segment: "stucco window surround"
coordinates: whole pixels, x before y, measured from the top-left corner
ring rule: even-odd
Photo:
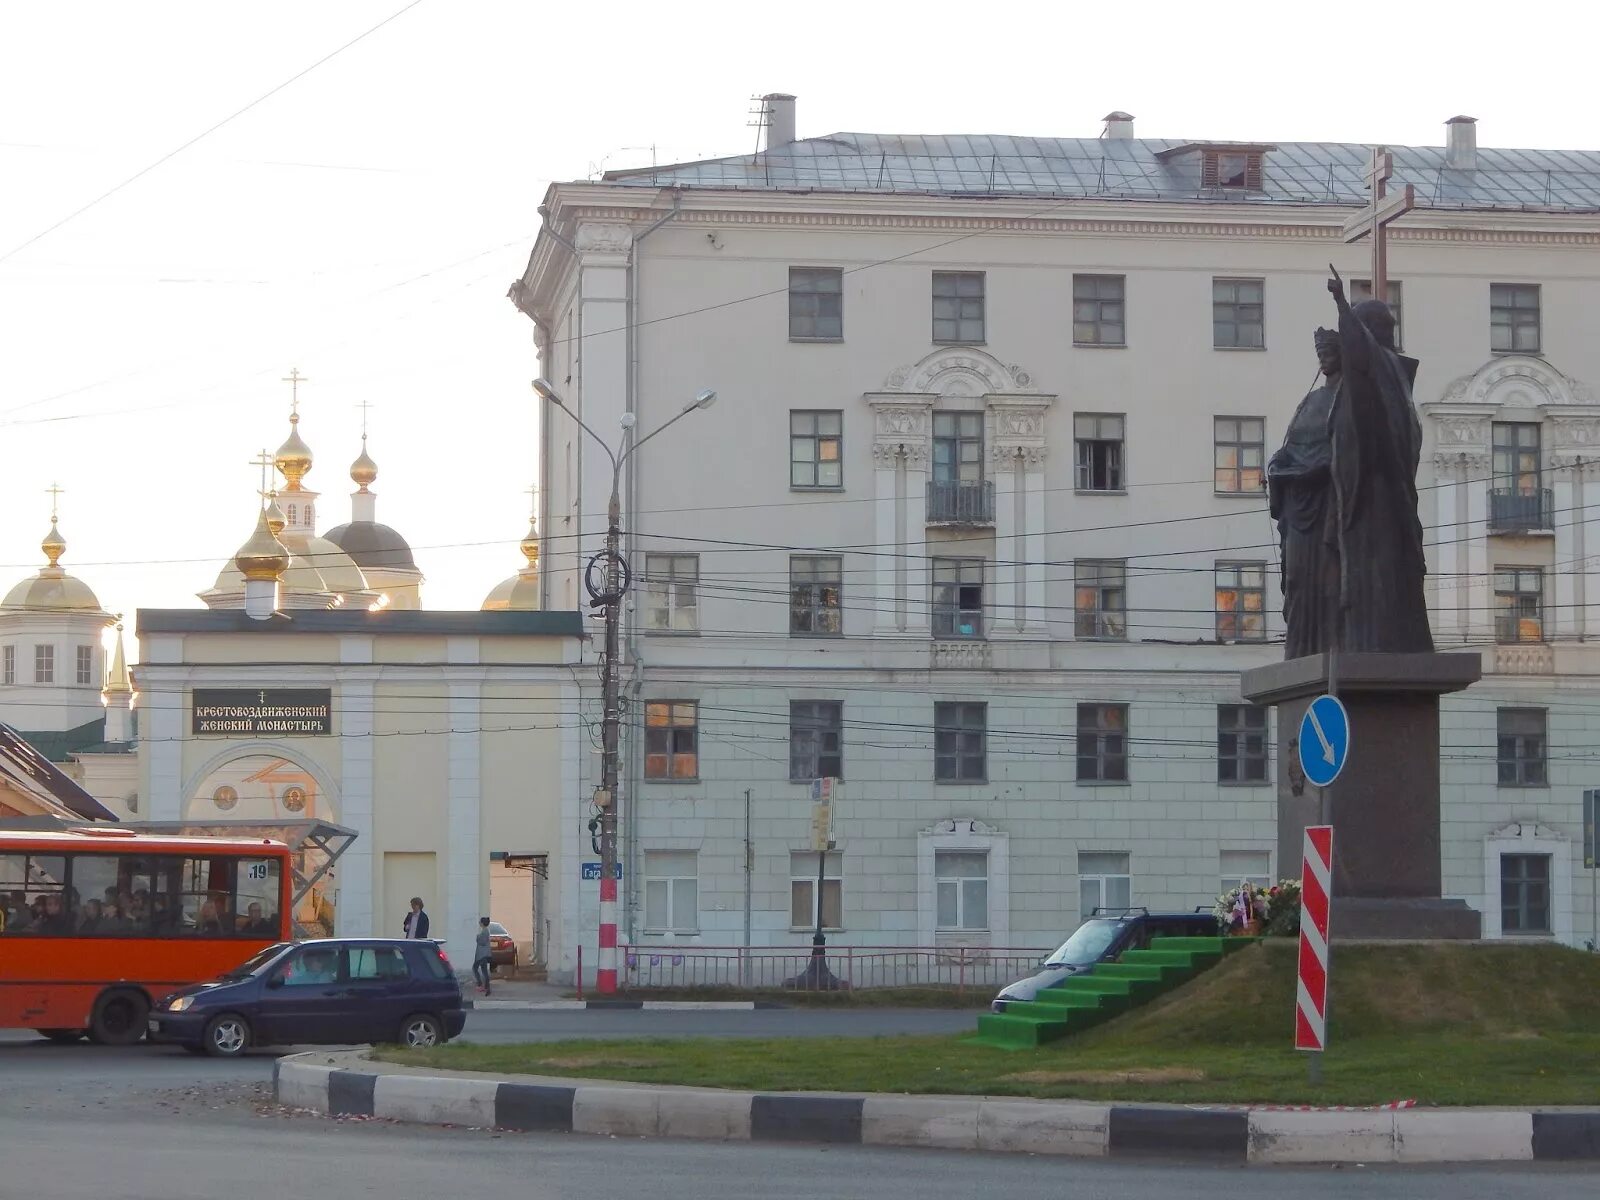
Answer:
[[[1572,873],[1572,844],[1565,834],[1534,822],[1512,822],[1490,833],[1484,840],[1484,888],[1480,905],[1483,921],[1483,934],[1486,939],[1550,940],[1574,945]],[[1550,862],[1548,902],[1552,926],[1549,934],[1506,934],[1502,927],[1502,855],[1548,855]]]
[[[917,913],[918,945],[977,945],[1006,946],[1010,944],[1009,834],[970,817],[941,820],[917,834]],[[938,931],[935,856],[938,851],[978,852],[986,854],[988,861],[988,929],[984,931]]]
[[[873,604],[876,615],[874,633],[932,636],[927,600],[930,593],[927,530],[934,411],[984,413],[984,480],[992,481],[995,545],[1015,546],[1019,552],[996,573],[991,594],[984,596],[992,637],[1042,636],[1047,623],[1044,567],[1023,565],[1044,562],[1046,519],[1045,466],[1047,453],[1046,414],[1057,397],[1033,390],[1034,377],[1019,365],[1006,365],[979,347],[942,347],[915,363],[889,372],[883,390],[864,394],[873,422],[875,543],[899,552],[878,555]]]
[[[1493,528],[1493,428],[1496,422],[1538,423],[1541,427],[1543,495],[1535,500],[1542,512],[1548,500],[1553,551],[1556,563],[1588,563],[1600,554],[1600,402],[1590,384],[1567,375],[1546,360],[1528,355],[1497,355],[1445,387],[1439,400],[1419,404],[1433,455],[1434,483],[1423,502],[1433,507],[1423,518],[1426,525],[1462,530],[1462,537],[1440,541],[1429,568],[1439,580],[1462,580],[1463,586],[1437,588],[1432,617],[1438,642],[1493,642],[1490,547],[1501,545]],[[1562,644],[1600,636],[1600,566],[1556,573],[1550,595],[1545,642],[1495,647],[1493,673],[1550,674]]]

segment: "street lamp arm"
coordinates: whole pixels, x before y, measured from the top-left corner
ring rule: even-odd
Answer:
[[[631,442],[616,461],[616,466],[618,471],[628,458],[647,442],[666,430],[678,421],[697,410],[697,406],[689,405],[658,427],[645,435]]]
[[[620,461],[617,455],[606,441],[583,421],[577,414],[558,401],[556,406],[573,419],[580,429],[593,439],[606,453],[613,466],[614,474],[620,471]]]

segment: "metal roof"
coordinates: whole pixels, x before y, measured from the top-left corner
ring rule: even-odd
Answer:
[[[1200,146],[1227,147],[1226,142],[1185,139],[1060,139],[989,135],[892,135],[836,133],[749,155],[604,173],[603,182],[634,186],[797,191],[901,193],[961,196],[1023,196],[1219,202],[1361,205],[1368,200],[1365,173],[1372,148],[1364,144],[1278,143],[1264,154],[1261,192],[1200,188]],[[1475,170],[1446,168],[1444,147],[1389,147],[1395,167],[1390,187],[1413,183],[1419,205],[1442,208],[1583,211],[1600,210],[1600,152],[1476,148]],[[1187,147],[1193,152],[1160,157],[1162,153]]]

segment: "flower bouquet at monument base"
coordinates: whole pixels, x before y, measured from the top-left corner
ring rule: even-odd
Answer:
[[[1301,906],[1301,887],[1298,881],[1285,879],[1271,885],[1257,884],[1244,881],[1218,897],[1213,910],[1223,936],[1293,936],[1299,933]]]

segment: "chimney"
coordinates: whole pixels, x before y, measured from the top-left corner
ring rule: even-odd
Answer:
[[[1445,167],[1453,169],[1470,170],[1476,167],[1476,118],[1459,115],[1446,120],[1447,140]]]
[[[796,140],[796,97],[790,94],[772,93],[762,97],[766,118],[766,136],[763,150],[770,151],[789,145]]]
[[[1113,140],[1132,140],[1134,136],[1134,119],[1132,115],[1119,110],[1107,114],[1103,119],[1105,123],[1102,135],[1102,139]]]

